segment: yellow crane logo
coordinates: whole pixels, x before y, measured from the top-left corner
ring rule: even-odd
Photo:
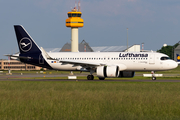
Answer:
[[[177,60],[180,60],[180,56],[177,56]]]

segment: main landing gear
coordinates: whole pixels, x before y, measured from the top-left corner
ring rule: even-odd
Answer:
[[[105,80],[105,78],[101,77],[103,78],[99,77],[99,80]]]
[[[87,78],[87,80],[94,80],[94,76],[92,75],[88,75]]]
[[[94,76],[92,75],[88,75],[87,78],[87,80],[94,80]],[[99,77],[99,80],[105,80],[105,78],[103,78]]]

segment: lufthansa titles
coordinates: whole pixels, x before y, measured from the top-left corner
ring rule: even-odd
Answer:
[[[120,57],[148,57],[148,54],[140,54],[128,53],[124,54],[120,53],[119,56]]]

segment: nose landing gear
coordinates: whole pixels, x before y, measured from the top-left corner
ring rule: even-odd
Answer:
[[[152,80],[156,80],[155,73],[154,71],[151,71],[152,76]]]

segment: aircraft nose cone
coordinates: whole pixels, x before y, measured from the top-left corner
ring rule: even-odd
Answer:
[[[174,61],[175,62],[171,63],[171,65],[172,69],[176,68],[178,65],[178,63]]]
[[[171,61],[167,61],[169,62],[167,63],[166,68],[170,70],[171,69],[175,69],[178,65],[179,64],[175,61],[173,60],[169,60]]]

